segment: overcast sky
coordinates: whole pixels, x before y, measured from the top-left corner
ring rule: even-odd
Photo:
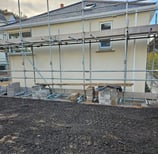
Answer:
[[[20,0],[21,8],[21,10],[22,14],[28,16],[28,17],[36,15],[47,11],[47,0]],[[6,9],[15,13],[18,14],[18,0],[0,0],[0,9]],[[76,2],[78,2],[81,0],[49,0],[49,4],[50,10],[54,9],[59,8],[61,3],[65,4],[65,6]]]
[[[28,17],[36,15],[47,11],[47,0],[20,0],[21,8],[21,10],[22,14],[28,16]],[[18,0],[0,0],[0,9],[6,9],[15,13],[18,14]],[[78,2],[81,0],[49,0],[49,4],[50,10],[54,9],[59,8],[61,3],[63,3],[65,6],[76,2]],[[148,0],[151,1],[157,1],[155,0]]]

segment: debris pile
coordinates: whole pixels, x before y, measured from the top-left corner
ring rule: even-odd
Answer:
[[[0,86],[0,96],[14,97],[18,97],[45,100],[50,100],[55,101],[53,100],[60,101],[66,101],[80,103],[93,104],[108,105],[136,105],[139,99],[139,101],[138,106],[147,107],[147,106],[152,104],[157,105],[158,103],[158,96],[157,94],[145,93],[134,93],[128,92],[124,93],[122,90],[121,86],[108,85],[106,86],[91,86],[87,87],[85,91],[81,90],[71,89],[50,89],[50,87],[45,87],[40,85],[36,85],[31,88],[25,88],[20,86],[20,82],[13,82],[15,83],[10,83],[6,86]]]

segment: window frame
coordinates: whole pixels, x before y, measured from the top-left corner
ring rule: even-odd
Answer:
[[[12,54],[10,55],[15,54],[21,54],[22,52],[27,53],[32,53],[33,49],[33,47],[25,47],[23,48],[10,48],[9,50],[9,54]]]
[[[13,32],[9,33],[9,39],[16,39],[20,37],[20,32]],[[31,31],[22,31],[22,36],[23,38],[32,37],[32,35]]]
[[[15,49],[10,48],[9,51],[10,54],[18,54],[22,52],[23,49],[23,52],[27,53],[31,53],[33,49],[32,47],[25,47],[23,48],[13,48]],[[9,39],[18,39],[20,37],[20,33],[21,32],[18,31],[9,33],[8,34]],[[32,37],[32,31],[30,30],[25,30],[27,31],[22,31],[22,37],[25,38]]]
[[[100,40],[99,47],[101,49],[111,49],[112,47],[112,43],[110,39],[102,39],[104,40]],[[99,24],[100,28],[100,32],[101,31],[111,30],[112,28],[112,23],[110,20],[109,22],[107,21],[105,22],[100,22],[100,26]],[[106,29],[102,30],[102,24],[110,24],[110,29]],[[107,40],[108,40],[110,45],[108,46],[102,46],[101,43],[106,41]]]

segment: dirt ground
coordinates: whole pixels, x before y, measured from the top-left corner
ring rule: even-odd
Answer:
[[[0,154],[158,154],[158,108],[130,108],[109,106],[93,105],[87,105],[72,103],[36,100],[11,98],[0,97]]]

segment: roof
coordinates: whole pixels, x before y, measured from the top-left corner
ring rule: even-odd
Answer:
[[[83,16],[84,15],[84,18],[89,18],[87,19],[93,18],[104,17],[108,15],[109,16],[111,16],[116,15],[121,13],[125,13],[126,9],[126,3],[120,2],[109,1],[106,1],[102,2],[84,2],[84,9],[82,9],[82,2],[75,3],[71,5],[65,7],[50,11],[49,13],[50,17],[50,23],[60,23],[72,21],[81,20]],[[48,24],[48,12],[32,17],[28,18],[22,21],[22,27],[29,27]],[[148,8],[156,6],[156,3],[146,3],[140,2],[142,3],[129,3],[128,7],[129,13],[132,11],[142,11]],[[7,25],[7,26],[2,27],[5,29],[10,29],[17,28],[19,27],[19,23],[17,21],[16,23]],[[83,13],[82,15],[82,10],[84,10],[84,14]]]
[[[15,16],[12,12],[8,12],[4,14],[5,17],[8,21],[11,16],[15,17]]]
[[[6,22],[6,19],[4,15],[2,14],[0,14],[0,20]]]

